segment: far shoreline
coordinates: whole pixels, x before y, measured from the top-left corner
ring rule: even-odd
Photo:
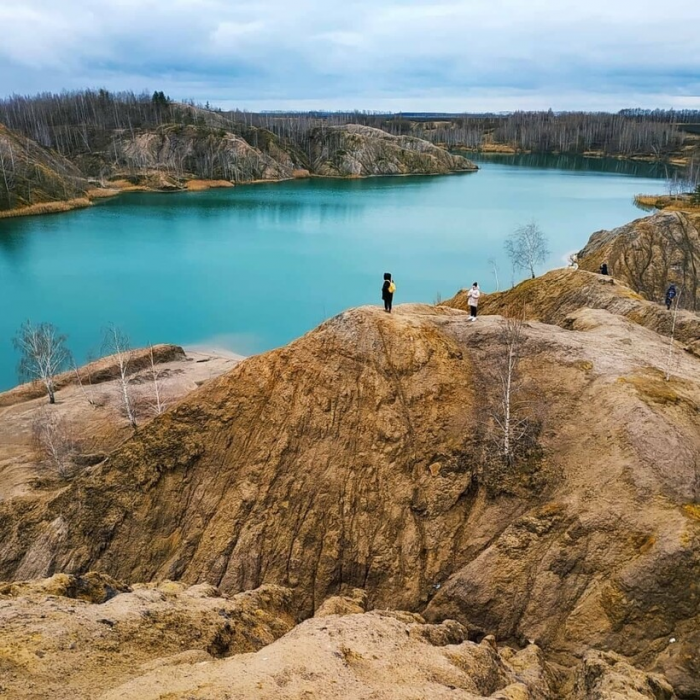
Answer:
[[[93,207],[96,201],[116,198],[130,194],[192,194],[217,189],[229,189],[259,185],[275,185],[279,183],[317,179],[321,180],[350,181],[386,178],[437,177],[456,175],[473,174],[478,172],[480,168],[476,166],[472,169],[454,170],[441,173],[434,172],[392,173],[383,174],[339,176],[314,174],[310,173],[300,176],[267,180],[261,179],[234,183],[226,180],[211,180],[195,179],[186,181],[185,186],[177,188],[156,188],[143,185],[133,185],[118,187],[93,188],[87,191],[85,197],[36,204],[25,207],[0,211],[0,220],[63,213]]]

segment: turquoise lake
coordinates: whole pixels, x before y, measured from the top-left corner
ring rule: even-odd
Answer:
[[[615,227],[645,214],[632,204],[635,193],[663,193],[665,173],[650,166],[616,161],[521,156],[478,159],[480,172],[438,177],[379,178],[353,181],[311,180],[245,186],[187,194],[132,194],[101,202],[89,209],[59,215],[0,220],[0,391],[16,384],[16,357],[11,340],[23,320],[49,321],[69,336],[69,346],[80,363],[99,350],[102,328],[114,322],[129,335],[134,346],[163,342],[227,349],[247,355],[285,344],[347,307],[380,303],[382,272],[391,271],[397,283],[395,302],[434,302],[439,293],[444,299],[476,280],[486,292],[497,288],[490,260],[496,259],[502,288],[511,284],[512,276],[502,242],[518,225],[535,219],[547,235],[552,254],[542,270],[563,265],[567,254],[581,248],[595,230]]]

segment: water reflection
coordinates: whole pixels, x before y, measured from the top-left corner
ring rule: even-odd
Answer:
[[[497,154],[475,153],[468,157],[476,163],[489,163],[532,168],[562,170],[583,172],[620,174],[635,177],[667,179],[682,168],[667,163],[657,162],[636,161],[609,157],[586,157],[568,154]]]
[[[321,188],[312,193],[296,184],[292,189],[285,182],[272,185],[241,186],[232,190],[211,190],[206,192],[165,194],[157,193],[134,193],[99,204],[118,215],[124,206],[134,210],[137,216],[157,217],[167,220],[176,219],[186,212],[189,217],[194,216],[202,220],[212,220],[233,214],[242,221],[258,221],[264,224],[285,222],[296,223],[312,214],[316,217],[345,221],[353,220],[365,210],[367,203],[362,197],[338,196],[338,192],[330,191],[327,196]]]
[[[24,248],[22,236],[10,222],[4,227],[0,222],[0,260],[4,259],[16,265],[24,256]]]

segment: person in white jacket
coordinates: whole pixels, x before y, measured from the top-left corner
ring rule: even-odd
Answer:
[[[470,310],[470,321],[475,321],[477,317],[477,313],[478,301],[481,293],[478,287],[478,283],[474,282],[471,288],[468,293],[468,302]]]

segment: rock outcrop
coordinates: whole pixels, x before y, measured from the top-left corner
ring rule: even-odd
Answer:
[[[291,698],[310,697],[323,699],[368,698],[417,698],[475,700],[483,698],[554,700],[553,676],[539,649],[533,645],[520,651],[497,647],[493,638],[477,644],[466,640],[466,630],[455,621],[431,626],[416,616],[397,612],[375,611],[363,615],[335,616],[306,621],[284,637],[260,652],[205,665],[190,664],[154,670],[103,695],[104,700],[155,700],[162,697],[220,700],[231,697]]]
[[[519,418],[531,426],[527,445],[506,464],[494,458],[502,437],[495,418],[501,399],[498,369],[508,325],[499,317],[483,317],[471,324],[463,311],[442,307],[403,306],[390,315],[372,307],[345,312],[286,348],[252,358],[203,387],[145,427],[103,463],[88,470],[59,492],[0,503],[0,577],[8,580],[98,570],[127,583],[171,579],[215,585],[228,595],[271,583],[291,588],[299,615],[310,616],[328,596],[350,587],[365,589],[368,607],[421,611],[432,623],[455,618],[475,639],[490,634],[517,646],[533,640],[552,658],[570,665],[591,647],[612,651],[651,671],[657,663],[674,671],[678,687],[693,689],[697,651],[671,656],[670,645],[691,639],[700,619],[700,521],[696,518],[700,443],[700,361],[688,352],[675,354],[670,381],[664,381],[669,345],[664,337],[617,314],[584,306],[569,312],[561,327],[528,320],[523,329]]]
[[[82,382],[89,385],[97,385],[116,379],[119,375],[119,365],[116,356],[105,356],[78,369],[64,372],[55,376],[54,383],[55,389],[59,390],[72,385],[77,386]],[[180,346],[169,344],[158,344],[151,348],[135,350],[129,353],[129,374],[135,374],[150,367],[152,362],[156,365],[177,361],[184,360],[186,356],[184,351]],[[5,392],[0,393],[0,408],[46,396],[46,389],[39,381],[22,384]]]
[[[422,139],[408,136],[394,136],[378,129],[359,125],[318,128],[311,134],[311,167],[313,172],[319,175],[339,177],[358,177],[379,175],[432,174],[444,174],[452,172],[473,171],[479,169],[472,162],[461,156],[451,154],[446,150]]]
[[[23,209],[72,200],[83,200],[86,207],[88,183],[77,167],[62,156],[17,133],[12,132],[0,124],[0,216],[4,210]]]
[[[60,700],[143,700],[163,698],[222,700],[229,698],[442,698],[520,700],[614,700],[621,698],[668,700],[675,698],[671,685],[660,675],[635,669],[622,656],[609,652],[590,651],[570,669],[548,662],[542,649],[530,642],[521,649],[500,645],[490,635],[477,643],[468,639],[469,630],[454,620],[429,625],[419,614],[391,610],[342,610],[346,603],[362,596],[329,599],[320,607],[328,612],[295,626],[290,590],[270,585],[230,598],[206,583],[189,587],[174,582],[128,587],[103,575],[91,574],[81,577],[58,575],[46,580],[0,586],[0,663],[3,692],[18,700],[50,697]]]
[[[134,134],[127,132],[115,132],[103,159],[93,154],[80,160],[90,175],[105,180],[125,179],[135,185],[143,185],[156,189],[181,189],[188,180],[196,177],[233,182],[291,179],[296,171],[303,168],[303,164],[292,158],[273,135],[262,130],[251,130],[248,136],[257,146],[253,145],[243,137],[226,129],[203,126],[166,125],[156,129]]]
[[[225,596],[210,585],[189,586],[173,582],[127,587],[107,577],[92,574],[84,577],[57,575],[46,581],[28,582],[0,588],[0,682],[3,694],[18,700],[50,697],[60,700],[78,698],[93,699],[137,676],[159,668],[172,676],[178,665],[192,665],[196,668],[215,659],[258,650],[290,631],[296,623],[291,606],[291,591],[280,587],[268,586],[232,597]]]
[[[616,229],[594,233],[587,244],[578,254],[578,262],[582,269],[597,272],[603,262],[607,263],[611,274],[648,299],[663,303],[666,290],[670,283],[675,283],[682,290],[680,299],[681,307],[696,311],[700,308],[700,213],[687,211],[662,212],[639,219]]]

